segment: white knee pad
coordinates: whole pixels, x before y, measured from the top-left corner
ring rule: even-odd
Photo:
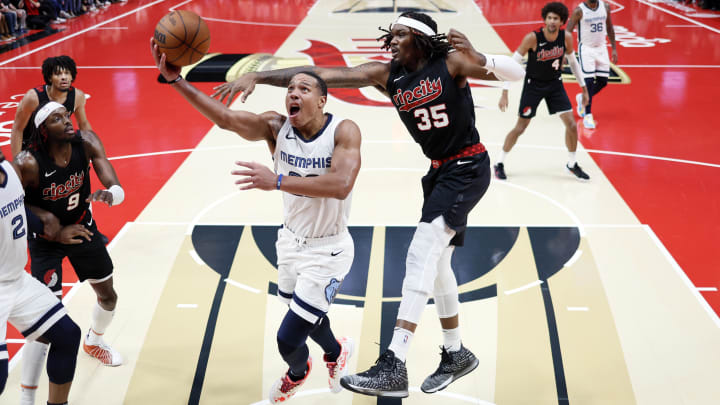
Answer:
[[[459,305],[458,292],[458,285],[453,271],[451,265],[451,260],[454,249],[454,246],[450,246],[444,250],[438,264],[438,273],[436,278],[433,292],[437,313],[440,318],[449,318],[458,314]]]
[[[443,217],[441,215],[430,223],[419,223],[410,245],[406,261],[406,274],[403,281],[402,298],[397,318],[414,323],[417,323],[431,291],[432,291],[438,271],[438,264],[443,252],[447,248],[450,241],[455,234],[455,231],[447,227]]]

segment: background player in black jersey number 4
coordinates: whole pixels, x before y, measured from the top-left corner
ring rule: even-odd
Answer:
[[[52,101],[37,109],[34,120],[36,128],[31,146],[19,154],[16,159],[27,185],[26,190],[26,202],[41,217],[56,216],[62,226],[81,224],[85,231],[78,234],[75,242],[69,244],[37,237],[30,239],[31,270],[34,277],[47,285],[58,295],[62,295],[62,260],[67,256],[81,282],[87,279],[98,297],[92,312],[90,327],[83,343],[83,350],[106,366],[117,366],[123,363],[121,355],[106,343],[103,337],[114,316],[117,299],[117,294],[113,287],[113,263],[97,229],[97,224],[89,209],[90,201],[101,201],[111,206],[118,205],[124,200],[124,192],[120,185],[116,174],[105,154],[105,150],[98,136],[92,131],[75,131],[66,107]],[[31,387],[36,387],[47,347],[39,342],[31,342],[24,350],[22,379],[24,404],[34,403],[34,392]],[[89,166],[90,161],[101,183],[107,188],[91,192]]]
[[[545,5],[541,12],[544,22],[544,28],[527,34],[512,57],[519,62],[525,54],[529,53],[526,75],[520,101],[517,124],[507,135],[497,163],[494,167],[496,178],[503,180],[507,178],[504,163],[506,156],[526,129],[536,113],[539,104],[544,98],[550,114],[558,113],[565,126],[565,141],[568,152],[568,161],[565,168],[579,180],[590,180],[588,176],[577,163],[576,154],[578,139],[577,127],[572,112],[572,107],[562,82],[562,71],[563,59],[566,55],[571,69],[582,89],[582,104],[587,105],[589,97],[583,75],[575,57],[572,36],[560,28],[568,19],[568,9],[563,3],[552,2]],[[504,112],[508,105],[508,92],[509,86],[506,82],[499,103],[499,108]]]
[[[427,14],[408,12],[402,14],[385,32],[383,48],[392,51],[391,63],[371,62],[354,67],[320,68],[312,66],[246,74],[235,81],[218,86],[215,95],[223,99],[229,95],[228,104],[239,91],[244,101],[253,90],[256,83],[285,86],[293,75],[300,70],[311,69],[322,77],[330,87],[355,88],[373,85],[390,97],[407,129],[433,163],[423,181],[424,201],[421,218],[408,250],[402,296],[391,343],[372,368],[360,374],[343,377],[340,383],[347,389],[361,394],[388,397],[405,397],[409,396],[406,357],[415,329],[431,293],[434,297],[443,332],[443,344],[440,364],[434,373],[427,377],[421,387],[424,392],[433,393],[446,388],[449,384],[477,367],[479,361],[461,342],[458,313],[459,307],[457,282],[450,265],[454,246],[462,246],[468,214],[484,194],[490,182],[489,159],[475,126],[474,108],[467,77],[489,80],[520,80],[524,74],[523,67],[507,56],[483,54],[476,51],[464,34],[452,29],[446,35],[437,33],[437,23]]]

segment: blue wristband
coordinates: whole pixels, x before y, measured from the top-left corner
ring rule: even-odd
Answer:
[[[282,180],[283,174],[279,174],[277,180],[276,190],[280,190],[281,186],[281,182]]]

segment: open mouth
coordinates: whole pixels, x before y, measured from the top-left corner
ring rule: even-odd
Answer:
[[[66,126],[65,131],[65,133],[74,134],[74,128],[71,126]]]
[[[299,113],[300,109],[300,107],[296,105],[291,105],[289,109],[290,118],[295,116]]]

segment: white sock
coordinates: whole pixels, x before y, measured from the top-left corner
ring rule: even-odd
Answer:
[[[100,343],[102,340],[102,336],[111,322],[116,310],[108,311],[104,309],[96,302],[91,319],[91,328],[86,339],[86,344],[93,345]]]
[[[498,157],[497,163],[503,163],[507,155],[507,153],[503,150],[501,150],[499,158]]]
[[[576,163],[576,152],[568,152],[568,167],[573,168]]]
[[[458,327],[453,329],[442,329],[443,340],[444,344],[443,345],[447,351],[452,352],[458,351],[461,347],[461,343],[460,328]]]
[[[49,346],[48,344],[43,343],[36,341],[31,341],[26,343],[23,349],[23,353],[21,377],[21,404],[34,404],[38,385],[41,372],[42,372]]]
[[[414,334],[408,330],[401,328],[395,327],[392,340],[390,345],[387,349],[394,351],[395,357],[404,362],[406,361],[407,353]]]

